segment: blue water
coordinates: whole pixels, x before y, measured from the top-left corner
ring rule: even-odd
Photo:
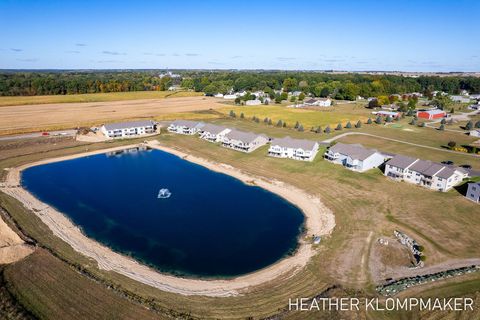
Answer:
[[[300,210],[282,198],[259,187],[247,186],[240,181],[224,174],[217,173],[162,151],[152,150],[112,155],[103,154],[32,167],[22,173],[22,185],[41,200],[63,212],[89,236],[119,252],[125,253],[163,272],[192,277],[231,277],[251,272],[270,265],[296,249],[304,218]],[[158,200],[157,196],[160,188],[168,188],[172,194],[170,198]]]

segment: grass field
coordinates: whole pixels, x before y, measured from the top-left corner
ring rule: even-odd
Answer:
[[[254,116],[259,117],[261,121],[267,117],[272,119],[274,125],[280,120],[286,122],[288,126],[293,127],[297,121],[303,125],[306,131],[313,127],[322,126],[323,130],[329,124],[333,130],[338,123],[345,125],[350,120],[353,126],[359,120],[366,121],[371,115],[370,111],[364,108],[363,105],[353,103],[351,104],[338,104],[332,107],[312,109],[296,108],[291,108],[277,105],[257,106],[230,106],[219,110],[227,115],[232,109],[237,115],[238,118],[242,112],[249,119]]]
[[[23,105],[40,104],[63,103],[94,102],[121,101],[126,100],[151,99],[159,99],[175,97],[183,97],[202,96],[203,94],[199,92],[181,91],[136,91],[132,92],[123,92],[101,93],[80,94],[70,95],[56,95],[34,96],[0,96],[0,107],[6,106]]]
[[[245,296],[226,298],[188,297],[165,293],[116,274],[99,270],[92,262],[76,253],[68,246],[49,232],[32,214],[21,208],[16,201],[1,195],[0,202],[14,218],[24,232],[74,267],[66,268],[49,258],[41,258],[46,262],[30,275],[25,270],[33,270],[37,263],[37,256],[23,261],[24,265],[20,268],[12,268],[7,272],[7,276],[21,302],[41,314],[48,308],[66,319],[72,318],[70,313],[61,313],[60,306],[70,303],[72,295],[81,295],[80,290],[90,292],[87,298],[77,299],[76,308],[88,312],[93,318],[99,310],[91,307],[92,296],[112,307],[112,297],[105,296],[104,287],[93,286],[77,274],[78,267],[98,282],[110,286],[118,295],[124,295],[167,314],[188,314],[192,317],[237,319],[250,317],[259,318],[279,313],[287,306],[289,298],[314,296],[333,285],[339,285],[346,289],[338,294],[359,296],[372,294],[368,270],[359,267],[361,259],[368,256],[369,246],[366,240],[371,231],[375,237],[382,235],[391,235],[395,228],[400,228],[414,237],[425,247],[428,265],[454,258],[479,257],[478,232],[480,224],[476,211],[477,205],[465,199],[455,191],[440,193],[403,183],[392,182],[375,170],[362,174],[352,172],[318,158],[311,163],[265,157],[266,147],[261,148],[250,154],[246,154],[229,150],[194,137],[164,134],[158,139],[161,143],[201,157],[229,164],[252,174],[280,180],[304,189],[320,197],[335,213],[337,226],[332,236],[323,239],[317,255],[305,269],[291,277],[286,277],[253,289]],[[15,144],[12,151],[3,150],[0,169],[44,158],[132,142],[126,140],[92,145],[81,144],[72,141],[63,145],[58,140],[55,144],[36,144],[24,147]],[[269,127],[245,121],[244,126],[255,126],[270,135],[289,130]],[[321,318],[318,313],[306,314],[286,313],[285,318]],[[329,314],[323,318],[344,318],[343,314]],[[57,284],[59,277],[66,278],[67,287]]]

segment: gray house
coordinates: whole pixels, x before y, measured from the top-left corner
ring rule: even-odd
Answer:
[[[169,132],[188,135],[193,135],[200,132],[201,128],[205,125],[203,122],[184,120],[176,120],[171,123],[167,129]]]
[[[468,184],[468,188],[466,196],[469,199],[477,203],[480,203],[480,182],[475,182],[477,183],[470,183]]]
[[[361,144],[351,144],[337,143],[326,151],[324,156],[326,160],[342,165],[347,168],[354,171],[363,172],[379,166],[389,157],[380,153],[376,150],[364,148]]]
[[[249,153],[260,147],[264,145],[269,141],[268,137],[262,134],[257,134],[250,132],[245,132],[233,129],[225,135],[222,139],[222,146],[236,150]]]

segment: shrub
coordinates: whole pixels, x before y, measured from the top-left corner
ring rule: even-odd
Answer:
[[[443,131],[445,130],[445,125],[443,124],[441,124],[438,129],[438,130]]]
[[[324,132],[328,134],[331,132],[330,126],[328,126],[326,127]]]
[[[413,118],[410,122],[409,124],[412,125],[416,125],[417,123],[417,119]]]
[[[278,120],[278,121],[276,125],[278,127],[282,127],[283,125],[283,121],[282,120]]]
[[[342,125],[340,122],[335,129],[336,130],[342,130]]]
[[[232,110],[230,110],[229,116],[233,118],[237,117],[236,116],[235,112]]]
[[[375,123],[380,124],[382,124],[382,120],[381,116],[378,116],[375,121]]]
[[[298,128],[300,125],[298,121],[295,123],[295,124],[294,128],[297,129],[298,129]]]
[[[393,121],[391,120],[393,120],[391,116],[390,115],[386,117],[385,121],[389,123]]]
[[[446,120],[447,119],[443,118],[440,123],[442,124],[446,124]]]
[[[303,132],[304,130],[304,129],[303,125],[300,124],[297,129],[299,132]]]
[[[475,123],[475,128],[480,128],[480,120]]]
[[[367,121],[367,124],[372,124],[372,120],[370,117]]]
[[[470,119],[470,122],[469,120],[465,127],[466,130],[472,130],[473,128],[473,123]]]
[[[357,128],[361,128],[362,124],[360,120],[359,119],[355,126]]]
[[[421,124],[420,122],[418,126],[421,127],[425,127],[426,126],[425,122],[421,122]]]
[[[350,121],[346,124],[345,128],[349,129],[353,127],[352,126],[350,122]]]
[[[244,119],[245,118],[244,113],[241,113],[240,116],[241,119]]]
[[[272,125],[272,120],[270,118],[268,121],[268,125]]]

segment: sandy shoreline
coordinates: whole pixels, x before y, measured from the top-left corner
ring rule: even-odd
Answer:
[[[258,271],[229,280],[205,280],[181,278],[160,273],[135,261],[131,258],[114,252],[109,248],[85,236],[66,216],[38,200],[20,185],[20,174],[22,170],[33,166],[126,149],[140,145],[130,145],[44,160],[9,169],[5,183],[0,186],[1,191],[15,198],[21,202],[44,222],[51,229],[53,233],[71,246],[76,251],[86,256],[96,260],[100,269],[113,271],[145,284],[152,286],[164,291],[186,295],[225,296],[231,296],[240,295],[251,287],[270,281],[282,275],[296,272],[306,265],[315,252],[311,244],[302,241],[294,255],[283,259],[272,265]],[[211,170],[232,176],[246,183],[256,185],[277,194],[294,204],[302,210],[306,218],[305,226],[307,235],[325,235],[330,234],[335,226],[335,221],[333,213],[321,203],[320,199],[310,195],[302,190],[278,181],[272,181],[248,175],[226,164],[215,163],[207,160],[183,153],[177,150],[162,146],[156,141],[150,141],[147,146],[176,155],[186,160],[203,166]]]

